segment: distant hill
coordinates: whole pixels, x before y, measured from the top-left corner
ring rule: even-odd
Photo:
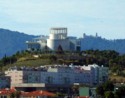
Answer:
[[[7,55],[11,55],[18,51],[26,49],[26,44],[24,43],[28,40],[30,40],[36,36],[30,35],[29,35],[15,31],[12,31],[4,29],[0,29],[0,57],[2,57],[6,54]]]
[[[82,50],[87,50],[91,49],[96,50],[96,49],[103,50],[114,50],[122,54],[125,53],[125,39],[120,39],[112,40],[108,40],[104,38],[92,36],[88,36],[84,37],[84,39],[82,41]]]
[[[29,41],[36,37],[37,36],[31,35],[29,35],[15,31],[11,31],[6,29],[0,29],[0,58],[4,56],[5,54],[8,55],[8,56],[13,54],[17,52],[18,51],[27,49],[26,48],[26,44],[24,43],[28,40]],[[112,40],[108,40],[97,36],[84,36],[84,39],[82,39],[82,50],[87,50],[91,49],[96,50],[96,49],[103,50],[114,50],[120,53],[125,53],[125,39]]]

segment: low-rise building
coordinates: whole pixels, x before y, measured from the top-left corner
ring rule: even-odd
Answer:
[[[26,41],[27,46],[27,50],[32,51],[33,51],[45,50],[46,45],[47,47],[47,42],[48,36],[41,36],[37,38],[35,38],[31,41]]]
[[[97,85],[97,84],[105,82],[108,78],[108,68],[101,66],[101,67],[95,64],[86,66],[82,66],[68,65],[70,66],[64,65],[59,65],[43,67],[35,68],[26,68],[26,67],[18,69],[19,68],[12,68],[7,71],[5,71],[6,76],[10,76],[11,78],[11,87],[16,86],[22,86],[20,85],[27,87],[43,87],[43,88],[47,86],[47,85],[52,86],[70,86],[74,84],[75,83],[84,84],[94,86],[92,85]]]

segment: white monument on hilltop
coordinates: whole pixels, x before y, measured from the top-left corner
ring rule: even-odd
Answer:
[[[50,50],[57,50],[60,45],[63,49],[64,50],[69,50],[70,47],[68,38],[67,37],[67,28],[51,28],[50,31],[49,39],[47,39],[47,45]]]

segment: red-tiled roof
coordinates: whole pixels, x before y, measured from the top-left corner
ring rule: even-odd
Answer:
[[[39,90],[40,91],[27,92],[21,92],[21,96],[55,96],[55,94],[51,93],[51,92]],[[12,88],[13,89],[1,89],[0,91],[0,95],[10,95],[12,93],[16,92],[16,89]]]
[[[55,94],[45,91],[35,91],[31,92],[22,92],[22,94],[20,95],[25,96],[55,96]]]
[[[91,98],[88,96],[80,96],[82,97],[77,97],[80,98]]]
[[[1,89],[0,91],[0,95],[9,95],[17,90],[13,88],[11,89],[5,88],[7,89]]]

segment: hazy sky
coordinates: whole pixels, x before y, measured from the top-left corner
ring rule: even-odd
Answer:
[[[67,27],[68,29],[68,35],[71,35],[81,37],[82,37],[84,32],[89,35],[95,35],[96,31],[101,36],[105,38],[112,39],[124,38],[125,40],[125,0],[0,0],[0,28],[2,28],[19,31],[29,34],[38,35],[49,35],[49,29],[52,27]]]

